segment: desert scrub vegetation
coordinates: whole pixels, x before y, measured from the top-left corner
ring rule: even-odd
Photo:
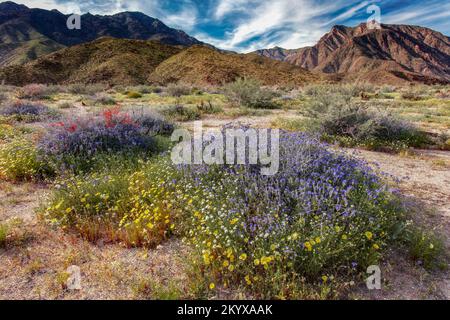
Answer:
[[[51,170],[43,159],[39,151],[32,142],[22,137],[19,137],[5,143],[0,143],[0,179],[15,181],[29,181],[38,179],[46,176],[50,174]]]
[[[0,249],[8,249],[9,246],[14,245],[19,245],[23,242],[26,241],[29,236],[27,233],[22,230],[21,226],[23,225],[23,220],[16,218],[15,219],[11,219],[0,223]]]
[[[16,96],[18,99],[33,100],[47,100],[51,99],[51,96],[59,91],[59,86],[49,86],[42,84],[30,84],[23,87],[18,88],[16,92]]]
[[[197,107],[193,106],[173,105],[174,106],[170,106],[162,108],[160,112],[163,115],[169,119],[182,122],[197,120],[201,119],[201,113]]]
[[[165,88],[164,93],[169,96],[178,97],[190,95],[193,93],[193,89],[189,86],[182,84],[170,84]]]
[[[432,142],[427,135],[410,122],[401,119],[397,116],[386,111],[382,111],[373,104],[353,100],[355,90],[350,87],[343,91],[324,91],[316,88],[314,92],[314,99],[310,100],[304,112],[304,114],[313,120],[312,127],[316,127],[316,131],[322,135],[324,139],[331,142],[336,141],[345,146],[356,146],[365,147],[372,150],[389,151],[398,151],[412,147],[422,147]]]
[[[274,91],[262,87],[259,81],[246,78],[240,78],[234,82],[224,85],[223,92],[233,106],[238,107],[242,106],[243,107],[258,109],[277,109],[281,106],[273,99],[278,96]]]
[[[121,241],[130,246],[156,246],[172,236],[180,237],[193,248],[192,263],[198,271],[207,291],[212,292],[221,287],[242,290],[254,298],[301,298],[302,286],[318,285],[329,288],[336,286],[345,279],[354,279],[370,265],[377,264],[386,250],[396,245],[399,233],[405,223],[404,211],[396,195],[390,192],[383,178],[375,175],[366,163],[332,151],[325,145],[306,134],[283,132],[281,136],[280,171],[274,176],[260,176],[260,165],[220,166],[174,166],[167,155],[160,155],[131,167],[117,163],[118,167],[62,179],[55,183],[54,191],[49,201],[40,211],[44,220],[68,230],[74,230],[93,242],[102,237],[114,241]]]
[[[63,87],[62,91],[77,95],[86,95],[91,96],[101,92],[103,92],[107,90],[108,86],[107,86],[103,84],[78,84],[74,83],[76,84],[70,84],[65,87]]]
[[[52,178],[57,174],[63,175],[90,171],[105,167],[112,163],[119,162],[127,163],[130,167],[140,159],[145,159],[168,148],[170,142],[167,136],[171,134],[174,128],[172,124],[151,113],[122,111],[118,108],[105,109],[102,114],[66,120],[50,124],[45,134],[39,136],[36,143],[9,124],[2,124],[0,133],[2,137],[0,141],[0,178],[13,181],[32,180],[44,180],[48,178]]]
[[[135,91],[129,91],[125,93],[126,97],[130,99],[137,99],[142,98],[143,95],[139,92]]]
[[[57,166],[56,170],[88,170],[94,157],[100,154],[128,154],[139,153],[151,155],[160,151],[168,146],[168,142],[165,141],[164,136],[170,135],[174,128],[171,124],[151,113],[122,111],[118,106],[103,111],[100,115],[67,120],[53,123],[46,134],[39,142],[38,148],[53,165]]]
[[[44,105],[28,101],[16,101],[7,103],[0,107],[0,115],[5,117],[9,117],[14,120],[20,122],[37,122],[49,119],[54,119],[60,116],[58,112]]]
[[[112,105],[116,105],[116,102],[114,98],[109,95],[105,93],[98,93],[91,97],[94,104],[107,105],[111,106]]]
[[[221,112],[224,110],[219,106],[214,104],[210,101],[206,101],[201,100],[199,104],[186,106],[179,104],[160,108],[160,113],[167,118],[174,121],[178,121],[182,122],[198,120],[202,118],[203,115],[212,114],[216,114]]]

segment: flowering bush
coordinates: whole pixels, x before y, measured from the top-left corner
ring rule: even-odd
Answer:
[[[284,133],[281,140],[280,172],[274,177],[261,176],[255,166],[232,167],[225,171],[216,168],[201,166],[185,171],[191,183],[184,183],[185,192],[192,196],[193,202],[190,206],[183,204],[184,210],[190,210],[186,217],[186,236],[203,256],[203,262],[215,279],[228,285],[236,282],[257,289],[254,293],[266,294],[276,286],[276,281],[273,277],[278,274],[299,275],[312,279],[336,272],[349,273],[375,263],[380,256],[380,252],[389,242],[392,229],[399,217],[397,207],[393,204],[391,195],[378,177],[374,175],[366,164],[331,152],[317,141],[301,134],[288,134]]]
[[[19,88],[17,92],[17,96],[19,99],[40,100],[45,99],[49,99],[50,96],[58,91],[58,88],[54,86],[49,86],[42,84],[30,84],[23,87]]]
[[[159,140],[154,136],[164,134],[171,133],[173,129],[172,125],[156,117],[146,114],[132,114],[121,112],[119,108],[113,108],[104,111],[100,117],[82,118],[72,121],[60,122],[53,124],[47,135],[41,141],[39,145],[39,149],[48,156],[66,165],[85,160],[88,160],[95,155],[101,153],[109,153],[139,151],[152,152],[159,151]]]
[[[84,225],[93,226],[92,221],[113,221],[113,227],[129,245],[156,245],[174,233],[181,236],[194,247],[200,258],[201,269],[213,288],[218,284],[225,286],[245,286],[251,293],[266,297],[289,295],[286,283],[294,283],[297,275],[313,281],[327,282],[335,275],[350,274],[376,262],[392,239],[392,228],[402,219],[394,197],[365,163],[332,152],[324,145],[304,134],[283,133],[281,137],[280,172],[274,176],[262,176],[258,167],[249,165],[220,167],[210,166],[174,167],[167,157],[160,157],[143,165],[138,171],[118,180],[110,172],[101,178],[94,176],[67,183],[60,187],[46,212],[47,219],[70,227]],[[121,191],[102,191],[119,185]]]
[[[0,114],[7,117],[11,117],[17,121],[34,122],[43,120],[43,119],[57,116],[57,113],[53,111],[45,105],[38,104],[25,101],[18,101],[11,104],[4,106],[0,109]]]
[[[49,171],[47,165],[42,161],[38,151],[32,143],[22,138],[18,138],[6,143],[0,145],[0,179],[15,180],[13,181],[24,180],[32,180],[37,177],[46,175]]]
[[[53,223],[68,228],[75,228],[86,238],[94,241],[102,237],[106,237],[113,241],[123,241],[130,246],[155,246],[167,238],[174,230],[174,217],[172,204],[175,187],[170,179],[166,182],[167,178],[176,172],[167,159],[159,159],[145,165],[146,170],[130,171],[128,165],[118,165],[115,169],[81,176],[76,176],[56,183],[56,190],[53,194],[50,204],[45,210],[44,217]]]

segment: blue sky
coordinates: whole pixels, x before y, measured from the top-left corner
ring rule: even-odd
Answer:
[[[450,0],[432,0],[428,1],[412,0],[376,0],[372,1],[334,0],[161,0],[25,0],[19,2],[28,6],[49,9],[57,9],[65,13],[112,14],[123,11],[140,11],[161,20],[169,26],[181,29],[201,40],[212,44],[220,48],[242,52],[247,52],[263,48],[278,46],[286,48],[297,48],[315,44],[317,40],[335,24],[353,26],[366,21],[372,15],[366,11],[373,3],[381,9],[381,23],[411,24],[429,27],[448,35],[450,34]]]

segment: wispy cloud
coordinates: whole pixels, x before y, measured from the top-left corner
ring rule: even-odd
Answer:
[[[296,48],[313,44],[335,24],[355,25],[366,21],[369,16],[366,11],[367,6],[375,3],[381,7],[382,23],[415,24],[427,26],[448,34],[450,30],[448,22],[450,15],[450,3],[446,0],[432,0],[428,1],[414,0],[409,1],[399,0],[84,0],[16,0],[31,7],[39,7],[49,9],[57,9],[66,13],[83,13],[88,11],[95,14],[112,14],[122,11],[141,11],[164,22],[169,26],[185,30],[199,39],[224,49],[247,52],[257,49],[278,46],[289,48]]]

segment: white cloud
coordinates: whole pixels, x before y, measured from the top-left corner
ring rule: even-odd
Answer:
[[[359,3],[335,19],[322,21],[320,17],[329,15],[340,8],[350,5],[348,1],[337,0],[332,2],[320,2],[309,0],[285,0],[255,1],[239,6],[235,3],[241,1],[220,0],[216,12],[216,17],[224,18],[228,15],[234,15],[237,9],[245,16],[239,19],[238,23],[232,32],[226,34],[224,39],[222,39],[220,47],[231,50],[236,49],[246,52],[256,49],[264,48],[276,45],[288,48],[295,48],[313,44],[328,30],[331,23],[348,18],[368,4],[368,2],[352,1],[350,3]],[[253,38],[258,38],[257,42],[248,44]]]

